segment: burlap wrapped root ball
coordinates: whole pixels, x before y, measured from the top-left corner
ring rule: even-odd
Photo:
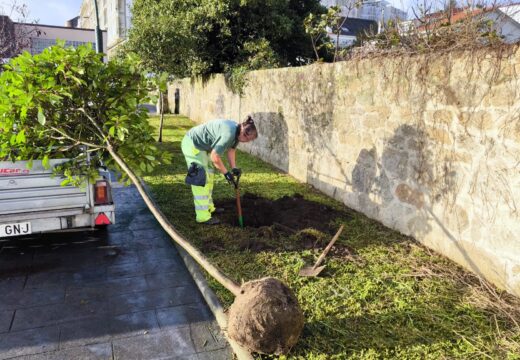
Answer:
[[[228,334],[233,340],[252,351],[265,354],[286,354],[297,342],[304,325],[304,319],[302,311],[295,296],[289,288],[280,281],[274,278],[264,278],[248,282],[242,285],[240,293],[236,298],[230,309],[228,325]]]

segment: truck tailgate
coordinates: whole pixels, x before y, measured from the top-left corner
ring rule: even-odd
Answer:
[[[72,186],[60,186],[63,178],[57,177],[51,177],[52,171],[44,169],[40,162],[36,161],[34,163],[32,169],[28,170],[24,161],[14,162],[0,162],[0,215],[40,211],[44,211],[56,209],[83,208],[89,204],[89,191],[87,187],[80,188]],[[50,165],[53,166],[66,160],[53,160]]]

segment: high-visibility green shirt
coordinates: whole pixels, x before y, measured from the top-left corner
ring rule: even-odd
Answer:
[[[227,149],[236,147],[238,143],[238,124],[231,120],[216,119],[194,127],[187,132],[186,136],[190,137],[195,147],[200,150],[210,152],[213,150],[221,157]]]

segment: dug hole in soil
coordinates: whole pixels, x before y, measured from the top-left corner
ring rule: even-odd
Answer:
[[[233,239],[238,243],[239,250],[260,251],[280,250],[287,251],[310,249],[315,249],[319,250],[325,247],[337,230],[338,226],[333,221],[339,218],[343,221],[349,221],[352,217],[347,212],[339,211],[323,204],[307,200],[301,195],[285,196],[273,201],[250,193],[246,193],[240,197],[245,230],[242,237]],[[217,203],[218,207],[224,208],[224,214],[218,217],[224,223],[238,228],[238,219],[235,198],[221,203]],[[342,245],[336,243],[330,256],[340,256],[344,253],[350,253],[349,249]],[[218,247],[223,246],[213,239],[207,243],[209,250],[223,250]]]

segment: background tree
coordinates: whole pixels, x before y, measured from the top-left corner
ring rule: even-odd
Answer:
[[[309,12],[320,13],[326,11],[317,0],[205,0],[183,1],[155,0],[135,0],[132,9],[133,23],[126,49],[137,53],[147,66],[180,77],[206,75],[212,73],[230,72],[239,67],[253,69],[278,66],[297,65],[312,57],[312,47],[307,38],[303,26],[303,20]]]
[[[2,65],[6,59],[16,56],[24,50],[30,47],[31,36],[39,36],[40,31],[36,26],[26,27],[15,27],[14,21],[21,23],[37,24],[35,21],[29,22],[29,12],[27,6],[14,1],[6,8],[0,8],[0,73],[2,70],[1,64]]]

